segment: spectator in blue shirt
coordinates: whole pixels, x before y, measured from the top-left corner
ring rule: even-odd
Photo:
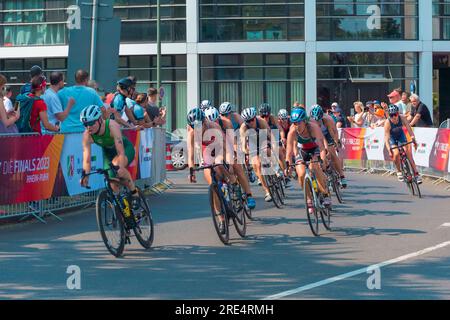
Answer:
[[[46,104],[47,108],[48,119],[51,124],[56,125],[60,122],[61,123],[67,118],[72,108],[76,101],[72,98],[69,99],[66,108],[63,107],[59,98],[57,94],[64,86],[64,77],[63,73],[59,72],[53,72],[50,76],[50,87],[47,89],[42,97]]]
[[[85,128],[80,121],[80,114],[83,109],[91,105],[96,105],[102,108],[103,103],[100,97],[94,89],[87,87],[89,79],[89,72],[82,70],[78,70],[75,75],[76,85],[64,88],[58,92],[58,96],[61,102],[62,106],[68,106],[70,98],[74,98],[75,102],[66,120],[61,124],[61,133],[83,132]]]
[[[40,66],[34,65],[30,70],[30,79],[33,79],[34,77],[43,75],[43,72]],[[31,81],[20,88],[20,94],[23,94],[30,93],[32,88],[31,87]]]

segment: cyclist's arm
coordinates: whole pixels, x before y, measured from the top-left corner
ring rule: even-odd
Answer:
[[[137,121],[135,117],[134,118],[133,110],[131,108],[127,107],[125,107],[125,113],[127,116],[129,120],[133,125],[137,125]]]
[[[412,140],[416,140],[415,139],[414,131],[413,131],[411,126],[408,122],[404,116],[399,115],[401,120],[403,124],[406,128],[408,132],[409,133]]]
[[[291,166],[292,158],[294,156],[294,152],[297,138],[296,136],[295,127],[293,126],[291,126],[288,133],[287,138],[286,160]]]
[[[325,138],[319,126],[316,124],[312,122],[310,122],[309,125],[311,129],[311,134],[316,140],[317,145],[319,146],[321,159],[324,161],[325,161],[326,157],[326,152],[325,143],[324,145]]]
[[[241,143],[241,147],[242,151],[244,154],[248,154],[247,141],[247,128],[245,124],[246,123],[243,123],[240,128],[239,131]]]
[[[228,137],[228,132],[234,132],[233,127],[231,121],[224,121],[223,124],[223,128],[225,129],[225,133],[223,133],[224,141],[224,150],[226,158],[227,163],[232,164],[234,161],[234,149],[235,143],[234,134],[233,135],[232,137]]]
[[[188,158],[188,167],[190,168],[194,168],[194,130],[188,126],[187,140]]]
[[[120,127],[118,123],[114,121],[110,121],[109,126],[111,135],[114,139],[116,151],[118,156],[125,156],[125,150],[124,146],[122,133],[120,129]]]
[[[283,140],[287,139],[286,138],[286,135],[279,122],[278,119],[275,118],[275,116],[271,115],[273,123],[275,123],[278,130],[280,134],[280,138]]]
[[[83,170],[86,174],[90,173],[91,169],[91,146],[93,142],[91,136],[86,130],[83,135],[82,143],[83,151]]]
[[[385,145],[388,151],[391,152],[390,147],[389,140],[390,142],[390,132],[391,128],[390,123],[389,121],[386,121],[384,125],[385,135]]]

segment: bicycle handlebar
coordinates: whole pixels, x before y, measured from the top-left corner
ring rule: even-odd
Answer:
[[[415,140],[413,140],[411,141],[406,143],[390,148],[390,150],[398,149],[405,146],[415,142]]]

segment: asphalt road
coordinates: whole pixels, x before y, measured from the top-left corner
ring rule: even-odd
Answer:
[[[423,200],[408,196],[406,187],[393,178],[353,173],[348,173],[349,187],[345,192],[346,204],[336,204],[332,223],[333,231],[327,232],[321,225],[321,237],[314,237],[308,226],[301,192],[296,185],[289,190],[285,208],[280,210],[263,201],[261,187],[253,186],[257,202],[256,219],[248,224],[246,239],[240,239],[233,228],[231,246],[223,246],[215,232],[208,208],[207,187],[204,183],[193,185],[187,183],[186,172],[169,174],[169,178],[175,182],[175,187],[162,195],[149,198],[155,222],[155,240],[152,249],[144,251],[136,241],[125,248],[125,256],[120,259],[114,258],[106,251],[97,228],[94,209],[63,215],[63,223],[49,217],[47,225],[36,222],[0,228],[0,299],[81,299],[127,298],[148,299],[265,299],[272,298],[295,299],[450,299],[450,192],[426,182],[422,186]],[[69,276],[67,267],[77,265],[81,271],[81,290],[69,290],[66,283]],[[380,263],[378,272],[367,274],[366,268]]]

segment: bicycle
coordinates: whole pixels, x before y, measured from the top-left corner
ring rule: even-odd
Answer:
[[[421,199],[421,193],[420,188],[415,178],[414,172],[411,164],[406,154],[404,147],[414,142],[412,141],[391,148],[391,150],[398,149],[400,154],[401,165],[401,169],[403,176],[403,181],[406,183],[410,193],[414,196],[417,195]]]
[[[225,244],[229,244],[229,230],[230,220],[233,220],[237,232],[243,239],[246,235],[246,215],[249,214],[245,212],[248,208],[245,197],[239,184],[236,188],[229,184],[217,179],[216,173],[214,169],[215,167],[224,165],[226,171],[228,166],[221,164],[214,164],[191,169],[191,176],[194,171],[200,171],[208,169],[211,169],[211,175],[212,183],[209,187],[209,200],[214,226],[220,240]],[[222,220],[224,223],[224,233],[221,232],[219,224]],[[216,208],[219,208],[220,212],[216,213]],[[237,191],[240,189],[241,192]]]
[[[330,163],[326,171],[327,177],[327,182],[328,188],[329,190],[334,192],[339,202],[339,203],[343,204],[344,202],[342,193],[341,188],[342,188],[341,183],[340,176],[339,174],[331,164]]]
[[[281,190],[282,188],[281,182],[281,178],[274,173],[266,175],[262,175],[269,190],[269,192],[273,202],[278,209],[282,209],[284,204],[283,198],[283,194]],[[270,164],[265,164],[261,166],[264,168],[270,168]]]
[[[101,173],[104,177],[106,189],[102,190],[97,197],[96,202],[96,214],[97,222],[103,242],[108,250],[113,256],[118,257],[122,256],[124,250],[125,244],[131,244],[131,231],[132,229],[139,243],[146,249],[150,248],[154,239],[154,228],[152,216],[148,203],[141,191],[138,189],[140,201],[140,208],[133,211],[127,198],[128,191],[123,181],[118,178],[111,178],[108,173],[110,169],[116,175],[119,168],[111,163],[109,169],[98,169],[88,174],[83,174],[83,177]],[[120,192],[116,195],[113,190],[111,184],[116,182],[120,187]],[[113,235],[118,232],[118,237]],[[86,188],[91,189],[88,185]]]
[[[309,160],[304,162],[305,167],[306,171],[305,174],[303,187],[305,203],[306,211],[309,225],[312,232],[315,236],[319,236],[319,212],[321,217],[322,222],[325,228],[330,231],[331,229],[331,209],[323,205],[323,194],[319,191],[318,186],[318,182],[316,177],[314,173],[309,169],[309,165],[313,163],[321,163],[321,160],[317,160],[313,161]],[[308,195],[311,195],[312,207],[312,213],[310,213],[308,203]],[[295,166],[300,164],[297,164],[289,166],[295,168]]]

